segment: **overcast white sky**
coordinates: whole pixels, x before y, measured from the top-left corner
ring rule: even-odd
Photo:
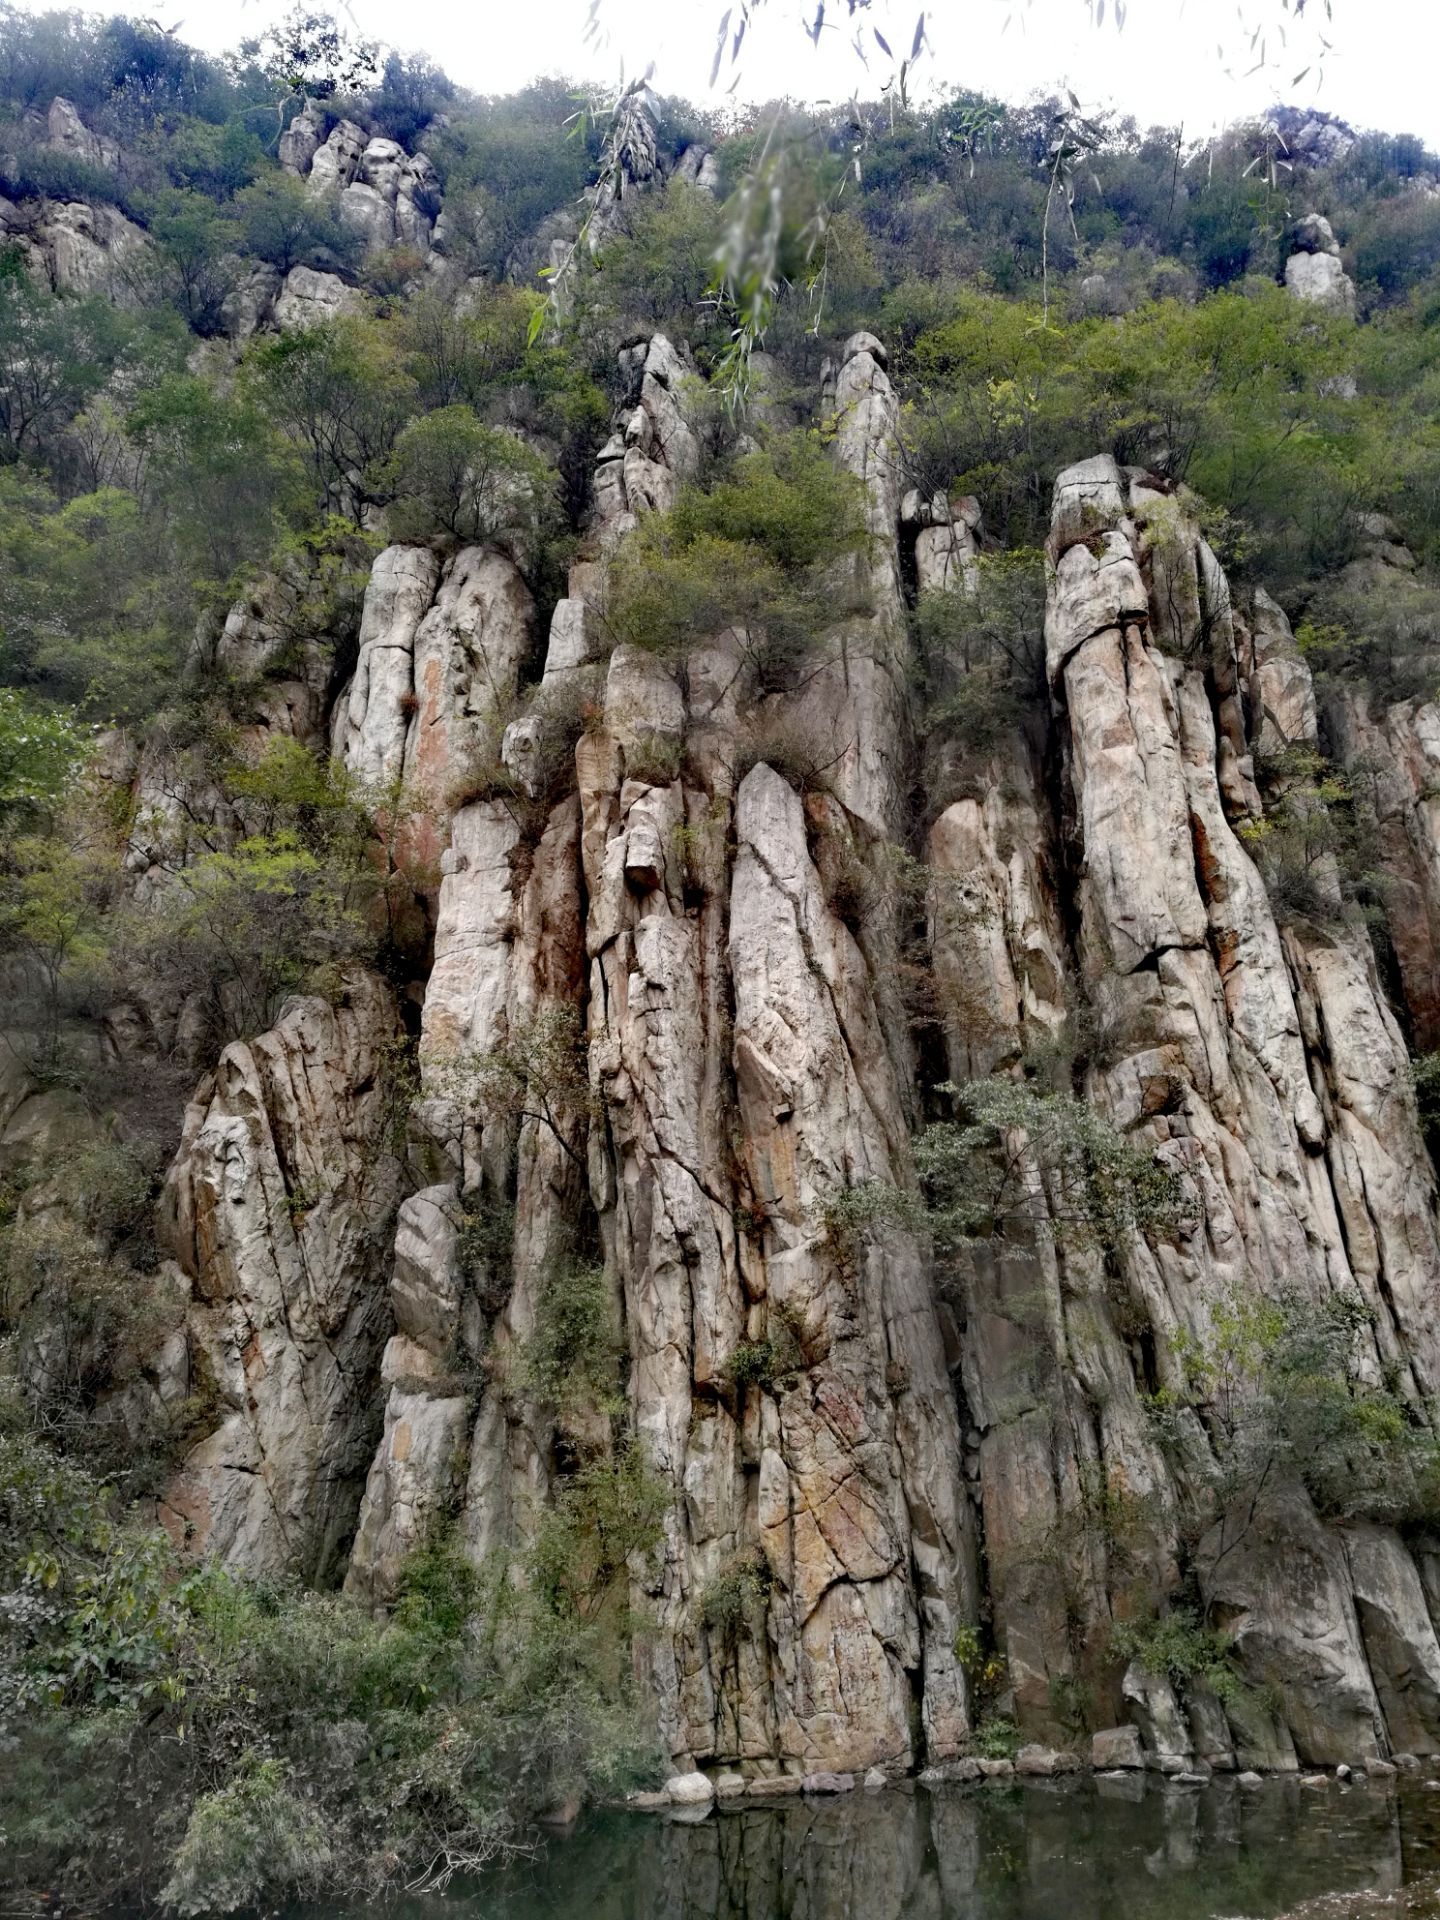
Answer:
[[[932,0],[926,11],[931,47],[923,69],[930,84],[972,86],[1018,101],[1037,88],[1068,84],[1088,107],[1113,103],[1145,124],[1182,122],[1198,139],[1215,125],[1261,110],[1277,98],[1325,107],[1359,125],[1419,133],[1440,148],[1440,9],[1433,0],[1333,0],[1333,19],[1325,19],[1325,0],[1301,0],[1302,20],[1295,22],[1277,0],[1130,0],[1124,31],[1115,31],[1112,1],[1103,26],[1092,25],[1085,0]],[[352,19],[366,34],[406,50],[425,50],[458,81],[480,92],[505,92],[542,73],[606,80],[654,62],[656,87],[705,101],[716,26],[727,0],[599,0],[608,45],[587,51],[583,36],[591,0],[347,0]],[[826,11],[836,22],[813,53],[801,23],[814,17],[816,0],[764,0],[737,96],[756,100],[778,92],[809,99],[847,98],[859,74],[844,0],[830,0]],[[289,11],[289,0],[91,0],[101,11],[151,13],[191,42],[219,52]],[[877,23],[897,52],[907,49],[921,0],[876,0],[863,29],[877,86],[889,68],[868,30]],[[1265,40],[1265,66],[1252,72],[1261,48],[1250,41],[1257,27]],[[346,0],[327,0],[339,16]]]

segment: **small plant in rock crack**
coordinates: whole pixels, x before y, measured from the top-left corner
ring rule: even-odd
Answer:
[[[984,1720],[986,1712],[1004,1689],[1008,1679],[1008,1664],[1004,1655],[992,1646],[988,1646],[980,1628],[963,1624],[956,1632],[953,1647],[956,1659],[966,1674],[970,1689],[972,1708]]]
[[[698,1608],[701,1625],[728,1646],[744,1634],[752,1634],[763,1622],[764,1612],[773,1583],[773,1577],[768,1561],[757,1546],[738,1553],[729,1558],[701,1591]]]
[[[627,778],[652,786],[669,785],[679,778],[684,758],[684,744],[681,739],[657,730],[652,730],[637,735],[633,743],[625,749],[625,773]]]
[[[598,1101],[589,1081],[588,1052],[577,1008],[567,1004],[553,1004],[515,1025],[497,1045],[483,1054],[467,1054],[451,1060],[431,1059],[438,1087],[446,1097],[489,1118],[508,1117],[518,1122],[533,1121],[545,1129],[583,1174],[588,1171],[576,1137],[585,1122],[595,1117]]]
[[[593,1405],[611,1414],[623,1411],[622,1379],[623,1345],[615,1303],[603,1269],[570,1257],[555,1262],[544,1279],[537,1301],[533,1333],[520,1347],[515,1380],[564,1413],[581,1412]]]
[[[1020,1747],[1019,1732],[1013,1720],[999,1715],[991,1715],[981,1720],[972,1735],[970,1743],[973,1751],[980,1759],[1012,1760]]]
[[[513,1203],[492,1201],[476,1196],[462,1213],[457,1236],[457,1256],[460,1272],[474,1289],[482,1307],[487,1314],[498,1313],[508,1295],[515,1234],[516,1212]]]
[[[759,1339],[739,1341],[722,1370],[723,1377],[742,1394],[752,1384],[767,1390],[785,1386],[795,1378],[805,1365],[801,1335],[803,1330],[798,1313],[787,1304],[771,1302],[768,1308],[766,1330]]]

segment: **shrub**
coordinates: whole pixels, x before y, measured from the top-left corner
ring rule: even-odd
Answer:
[[[1013,1759],[1021,1744],[1019,1731],[1014,1722],[1006,1717],[992,1715],[983,1719],[973,1733],[971,1740],[972,1749],[981,1758],[1000,1760]]]
[[[575,750],[581,735],[596,723],[602,711],[601,669],[582,668],[537,688],[519,714],[496,713],[469,765],[457,780],[446,798],[453,809],[480,799],[503,799],[525,832],[537,839],[556,801],[575,788]],[[525,721],[524,761],[512,770],[501,756],[507,721],[512,717]]]
[[[1432,1159],[1440,1166],[1440,1051],[1432,1051],[1415,1059],[1410,1066],[1421,1130]]]
[[[9,830],[22,823],[36,823],[52,813],[75,782],[91,744],[69,711],[37,702],[14,688],[0,688],[0,830]]]
[[[442,1524],[406,1560],[389,1622],[341,1596],[237,1581],[214,1569],[182,1575],[165,1536],[127,1528],[112,1494],[81,1467],[61,1462],[36,1440],[0,1435],[0,1703],[23,1699],[22,1718],[0,1704],[0,1722],[13,1763],[0,1772],[0,1806],[12,1889],[91,1890],[136,1906],[156,1898],[184,1915],[279,1903],[320,1890],[333,1900],[398,1881],[443,1884],[452,1872],[516,1853],[534,1816],[575,1792],[614,1792],[654,1777],[659,1763],[638,1711],[631,1660],[630,1565],[656,1548],[668,1495],[635,1445],[581,1464],[563,1479],[521,1564],[474,1567]]]
[[[461,1274],[474,1289],[486,1313],[494,1314],[500,1310],[509,1294],[515,1227],[514,1204],[478,1199],[464,1209],[458,1237],[458,1261]]]
[[[956,1659],[965,1672],[969,1684],[972,1716],[985,1723],[988,1717],[986,1710],[1004,1688],[1008,1678],[1008,1665],[1004,1656],[991,1647],[987,1647],[978,1628],[971,1626],[957,1627],[953,1647]]]
[[[684,758],[684,741],[672,735],[652,731],[637,736],[633,744],[625,749],[625,773],[627,778],[652,785],[667,785],[679,778]]]
[[[924,1209],[918,1195],[884,1181],[865,1181],[839,1191],[827,1203],[824,1212],[824,1227],[827,1244],[843,1263],[854,1264],[873,1231],[888,1224],[912,1230],[924,1222]]]
[[[1310,748],[1298,745],[1256,767],[1267,802],[1263,817],[1236,830],[1261,871],[1276,917],[1283,922],[1301,918],[1324,925],[1336,923],[1368,898],[1383,897],[1384,877],[1378,871],[1373,815],[1362,790],[1358,794],[1345,775]]]
[[[463,544],[502,543],[532,535],[545,518],[553,485],[545,463],[512,433],[482,423],[468,406],[456,404],[422,416],[405,427],[380,475],[380,483],[393,497],[387,516],[393,539],[420,542],[442,533]]]
[[[1071,1241],[1117,1250],[1131,1233],[1171,1233],[1179,1223],[1182,1193],[1177,1177],[1157,1162],[1152,1148],[1133,1146],[1097,1109],[1067,1093],[1041,1094],[1024,1082],[998,1078],[940,1089],[954,1094],[969,1115],[968,1123],[942,1122],[927,1127],[916,1141],[916,1163],[927,1210],[940,1247],[952,1247],[965,1240],[998,1236],[1011,1229],[1052,1232]],[[1036,1209],[1026,1175],[1029,1164],[1038,1168],[1045,1190],[1045,1211]],[[1008,1142],[1021,1132],[1027,1149],[1017,1153]]]
[[[569,1258],[554,1262],[540,1284],[533,1332],[519,1349],[515,1381],[565,1414],[583,1413],[594,1406],[611,1413],[622,1412],[621,1380],[622,1346],[614,1299],[603,1269]]]
[[[256,1903],[269,1888],[282,1887],[317,1893],[327,1884],[332,1857],[323,1826],[298,1791],[288,1767],[278,1760],[245,1753],[237,1779],[200,1799],[192,1810],[168,1880],[159,1895],[162,1905],[180,1915],[227,1914]]]
[[[759,1548],[755,1547],[733,1555],[704,1587],[699,1597],[698,1611],[701,1624],[727,1646],[732,1646],[741,1635],[754,1633],[761,1622],[773,1583],[773,1575],[767,1559]]]
[[[159,990],[206,998],[217,1037],[227,1040],[258,1033],[272,1025],[287,997],[298,991],[317,991],[333,983],[348,962],[364,957],[376,944],[363,909],[376,894],[374,870],[350,858],[349,851],[307,845],[299,832],[287,826],[274,832],[248,835],[230,850],[205,854],[185,867],[154,907],[129,918],[124,963]]]
[[[768,1304],[766,1330],[758,1340],[740,1340],[721,1369],[722,1377],[742,1395],[751,1384],[768,1391],[787,1389],[804,1368],[803,1327],[795,1310],[786,1304],[772,1301]]]
[[[860,484],[835,466],[815,436],[790,436],[743,458],[709,491],[687,486],[670,514],[652,514],[622,546],[610,571],[603,617],[616,637],[668,657],[731,626],[743,633],[763,686],[785,686],[820,635],[866,603],[863,580],[837,577],[838,562],[861,554],[868,546]]]
[[[1369,1313],[1358,1291],[1346,1290],[1314,1301],[1297,1290],[1266,1301],[1235,1294],[1211,1308],[1209,1332],[1203,1338],[1183,1337],[1174,1346],[1179,1378],[1161,1409],[1162,1432],[1180,1406],[1203,1407],[1218,1466],[1214,1491],[1226,1550],[1235,1545],[1255,1519],[1259,1489],[1288,1479],[1303,1484],[1321,1513],[1341,1520],[1362,1517],[1393,1523],[1429,1522],[1440,1508],[1440,1443],[1422,1417],[1389,1386],[1368,1378]]]
[[[813,433],[777,437],[763,450],[740,457],[729,474],[704,491],[695,487],[683,489],[671,519],[678,542],[685,547],[705,537],[756,550],[791,577],[867,549],[863,490],[859,481],[834,463],[824,443]]]
[[[792,704],[777,696],[762,709],[737,749],[732,770],[737,785],[755,765],[766,764],[802,794],[823,786],[826,777],[839,764],[850,741],[833,727],[826,728],[802,703]]]
[[[551,1004],[515,1026],[498,1045],[476,1059],[458,1063],[453,1070],[462,1098],[471,1091],[487,1119],[508,1117],[516,1121],[532,1121],[541,1126],[583,1172],[585,1164],[574,1146],[574,1134],[595,1112],[595,1098],[590,1084],[587,1047],[577,1009],[571,1004]]]
[[[143,1419],[138,1405],[128,1424],[105,1405],[116,1389],[135,1382],[143,1362],[173,1325],[174,1313],[155,1277],[113,1256],[79,1221],[51,1211],[5,1229],[0,1244],[0,1329],[11,1337],[9,1365],[31,1424],[54,1445],[118,1475],[131,1490],[145,1483],[165,1445],[165,1431],[156,1409]]]
[[[269,171],[236,194],[234,204],[240,246],[249,254],[274,266],[283,276],[297,265],[308,264],[323,254],[342,266],[354,265],[360,251],[357,236],[340,219],[334,199],[317,195],[303,182],[283,172]]]
[[[1167,1679],[1183,1690],[1191,1683],[1201,1681],[1221,1700],[1235,1699],[1243,1686],[1232,1659],[1232,1642],[1225,1633],[1203,1626],[1193,1611],[1182,1606],[1142,1624],[1120,1623],[1111,1628],[1110,1652],[1117,1661],[1136,1663],[1154,1677]]]

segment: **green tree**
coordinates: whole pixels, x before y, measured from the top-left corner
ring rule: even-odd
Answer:
[[[238,243],[248,253],[276,267],[283,274],[324,252],[343,265],[353,265],[359,251],[356,236],[340,219],[333,199],[316,194],[303,182],[283,172],[270,170],[235,194],[234,207]]]
[[[342,318],[318,327],[255,344],[246,358],[247,380],[261,407],[295,446],[309,469],[319,511],[342,514],[361,524],[366,503],[373,498],[370,476],[380,473],[417,402],[414,382],[399,363],[391,336],[376,321]]]
[[[1023,1081],[997,1078],[946,1089],[957,1097],[966,1118],[927,1126],[916,1141],[916,1162],[926,1206],[939,1245],[953,1247],[965,1240],[1049,1230],[1063,1237],[1118,1252],[1131,1234],[1171,1233],[1181,1218],[1182,1192],[1176,1176],[1157,1162],[1153,1149],[1133,1144],[1093,1106],[1066,1093],[1040,1093]]]
[[[415,382],[420,405],[425,411],[464,405],[480,411],[500,393],[509,394],[527,378],[527,328],[535,299],[510,286],[499,285],[480,289],[461,307],[442,289],[424,289],[408,300],[397,321],[398,341],[407,369]]]
[[[553,484],[546,463],[510,431],[485,425],[467,405],[452,405],[416,418],[398,434],[392,455],[381,471],[383,487],[393,496],[387,515],[393,538],[420,542],[442,533],[463,544],[492,543],[524,538],[545,520]]]
[[[695,341],[715,325],[714,307],[705,302],[713,282],[722,216],[714,196],[683,181],[672,181],[663,195],[645,200],[631,221],[629,231],[608,238],[600,257],[596,292],[622,323],[672,327],[685,339]]]
[[[12,462],[22,456],[44,458],[54,450],[58,432],[104,384],[133,336],[133,325],[108,301],[94,297],[71,299],[56,297],[36,287],[18,250],[0,250],[0,455]]]
[[[189,327],[204,337],[222,330],[224,304],[236,285],[239,268],[234,250],[239,236],[235,223],[220,213],[211,199],[202,192],[171,188],[147,209],[149,230],[155,244],[160,294],[173,303]]]
[[[214,587],[224,585],[238,569],[265,556],[284,525],[285,515],[299,506],[298,479],[294,458],[247,393],[222,390],[196,374],[166,378],[131,413],[127,430],[145,454],[149,484],[182,568]]]
[[[194,116],[183,119],[156,147],[175,187],[207,195],[214,202],[224,202],[243,188],[260,172],[265,160],[264,148],[258,138],[237,118],[218,125]]]
[[[868,538],[859,483],[832,463],[817,436],[793,435],[742,457],[707,491],[696,484],[685,488],[671,513],[649,515],[621,547],[608,577],[603,618],[617,638],[669,656],[730,626],[744,634],[754,664],[767,688],[791,686],[802,662],[827,630],[866,604],[863,572],[847,577],[836,564],[867,552]]]
[[[89,750],[89,740],[70,712],[40,703],[13,688],[0,688],[0,831],[8,832],[51,815],[72,789]]]
[[[966,583],[920,595],[915,620],[926,709],[927,737],[959,742],[968,751],[984,754],[1014,738],[1023,715],[1032,709],[1043,681],[1045,582],[1042,554],[1032,548],[979,556]]]

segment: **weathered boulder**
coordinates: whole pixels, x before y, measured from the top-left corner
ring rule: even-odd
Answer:
[[[362,314],[365,309],[364,296],[336,275],[299,265],[290,269],[274,304],[273,317],[275,325],[280,332],[296,332],[319,326],[340,316]]]
[[[310,171],[312,162],[324,136],[325,113],[318,103],[306,99],[280,136],[278,144],[278,158],[283,169],[292,176],[304,178]]]
[[[334,126],[325,140],[314,152],[309,171],[310,190],[317,194],[339,193],[354,180],[366,145],[366,137],[362,129],[353,122],[342,119]]]
[[[715,1787],[709,1777],[697,1770],[673,1776],[666,1784],[666,1795],[673,1804],[681,1806],[709,1806],[715,1798]]]
[[[1354,286],[1337,256],[1320,253],[1297,253],[1286,260],[1285,283],[1290,292],[1302,302],[1341,312],[1353,312],[1355,300]]]
[[[1142,1769],[1145,1764],[1145,1753],[1139,1729],[1132,1725],[1098,1731],[1093,1735],[1091,1745],[1091,1761],[1094,1769]]]
[[[119,149],[115,142],[98,134],[86,126],[74,104],[63,96],[57,96],[51,101],[46,117],[46,144],[55,151],[69,155],[88,166],[113,171],[119,163]]]
[[[121,304],[138,304],[142,295],[145,268],[151,249],[147,235],[115,207],[83,202],[63,202],[49,207],[33,234],[44,255],[56,292],[108,296]]]

